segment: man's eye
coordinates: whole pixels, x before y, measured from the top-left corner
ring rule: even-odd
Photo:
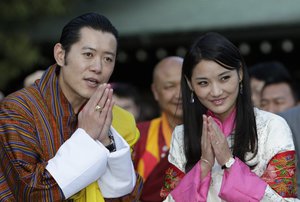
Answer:
[[[88,52],[89,53],[84,53],[84,55],[86,55],[88,57],[92,57],[94,55],[92,53]]]

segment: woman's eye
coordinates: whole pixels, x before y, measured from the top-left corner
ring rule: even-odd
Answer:
[[[207,84],[207,82],[205,81],[202,81],[198,82],[198,85],[202,86],[206,86]]]
[[[165,88],[166,90],[174,88],[174,86],[164,86],[164,90]]]
[[[105,60],[108,62],[112,62],[113,60],[111,58],[107,57]]]
[[[224,81],[225,81],[229,79],[231,77],[229,76],[225,76],[220,79]]]

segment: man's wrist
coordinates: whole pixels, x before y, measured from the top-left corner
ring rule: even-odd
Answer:
[[[105,146],[110,152],[115,152],[116,151],[116,147],[115,143],[114,138],[110,131],[109,130],[109,135],[110,143],[109,144]]]
[[[115,152],[116,150],[116,148],[114,142],[112,142],[112,143],[106,146],[105,147],[111,152]]]
[[[105,147],[111,144],[111,142],[112,142],[110,137],[108,135],[108,137],[104,139],[101,141],[100,141]]]

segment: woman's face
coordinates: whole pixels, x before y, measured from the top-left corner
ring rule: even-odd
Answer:
[[[238,74],[237,70],[229,70],[223,67],[217,63],[213,61],[207,60],[203,60],[196,65],[192,73],[191,82],[191,86],[200,102],[207,108],[210,110],[222,121],[226,118],[235,107],[236,101],[239,91],[239,78],[242,78],[242,73]]]

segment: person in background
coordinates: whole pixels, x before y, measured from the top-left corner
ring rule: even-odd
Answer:
[[[151,92],[151,88],[150,90],[146,90],[142,91],[141,98],[142,96],[141,109],[142,109],[140,121],[138,122],[144,121],[148,121],[156,118],[160,116],[160,109],[157,102],[156,101],[153,96],[153,93]]]
[[[295,151],[291,131],[285,120],[278,115],[254,108],[252,104],[249,78],[244,60],[237,47],[222,35],[214,32],[209,32],[197,38],[185,55],[182,69],[181,82],[183,118],[183,124],[178,126],[174,129],[168,159],[171,165],[166,172],[164,185],[161,191],[161,196],[166,197],[165,201],[276,201],[296,201]]]
[[[298,92],[296,86],[296,85],[291,77],[286,77],[282,76],[282,77],[273,78],[266,81],[261,91],[261,103],[260,105],[261,109],[274,113],[276,113],[284,111],[297,105],[299,100]]]
[[[140,121],[141,117],[141,104],[142,100],[141,99],[139,90],[133,85],[128,83],[120,82],[113,82],[115,83],[111,83],[113,90],[114,90],[113,97],[115,101],[115,104],[132,113],[135,118],[136,122]]]
[[[141,135],[139,140],[134,148],[134,164],[137,171],[144,178],[144,183],[141,198],[140,200],[144,202],[156,202],[164,200],[160,196],[160,190],[162,186],[164,173],[168,166],[168,162],[167,158],[171,139],[172,132],[175,126],[182,123],[182,113],[180,93],[180,81],[183,58],[175,56],[170,56],[163,59],[154,67],[151,87],[153,95],[159,106],[161,111],[161,116],[157,118],[147,121],[138,123],[138,127]]]
[[[141,94],[141,93],[137,87],[131,84],[122,82],[113,82],[112,85],[114,92],[113,97],[115,101],[115,104],[130,112],[134,115],[136,122],[146,121],[155,118],[159,116],[159,110],[157,105],[153,99],[153,98],[149,96],[147,92],[144,92],[144,94]]]
[[[73,19],[64,26],[59,43],[54,45],[54,56],[56,63],[48,68],[41,79],[30,86],[19,90],[5,97],[0,104],[0,201],[62,201],[66,200],[79,201],[138,201],[143,180],[135,173],[131,157],[130,147],[133,147],[139,137],[139,133],[133,116],[128,112],[115,105],[112,97],[113,91],[108,82],[114,69],[116,59],[118,34],[117,30],[105,16],[95,13],[87,13]]]
[[[282,116],[287,122],[292,131],[294,143],[295,145],[297,164],[296,172],[297,180],[297,196],[299,200],[300,198],[300,123],[300,105],[293,107],[286,110],[282,112],[279,112],[278,115]]]
[[[266,82],[268,82],[272,80],[277,80],[280,78],[291,78],[290,74],[288,70],[281,62],[277,61],[264,61],[266,62],[261,62],[254,65],[248,68],[249,76],[250,76],[251,94],[252,101],[254,106],[260,108],[261,100],[261,93],[262,89]]]
[[[37,70],[32,73],[26,76],[23,83],[23,86],[26,87],[30,86],[30,85],[34,84],[34,82],[38,79],[40,79],[45,71],[43,70]]]

